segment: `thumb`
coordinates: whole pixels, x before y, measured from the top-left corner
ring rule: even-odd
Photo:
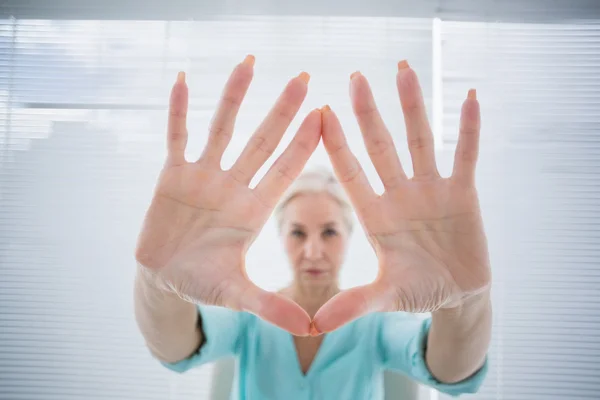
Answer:
[[[281,295],[263,290],[251,282],[247,281],[238,288],[240,295],[238,301],[238,308],[253,314],[264,320],[273,324],[297,336],[308,336],[310,327],[310,318],[307,312],[295,302]]]
[[[370,313],[374,312],[393,311],[393,303],[392,298],[384,288],[378,284],[375,283],[367,285],[353,288],[338,294],[331,299],[320,308],[313,319],[313,329],[310,334],[314,336],[320,333],[325,333],[333,331],[344,325]]]

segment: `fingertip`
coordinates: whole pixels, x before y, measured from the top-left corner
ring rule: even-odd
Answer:
[[[288,103],[289,103],[287,107],[293,106],[299,109],[306,97],[308,93],[308,86],[300,75],[293,78],[289,81],[285,87],[278,101],[282,99],[282,98],[286,98]]]
[[[319,309],[316,313],[312,319],[311,324],[311,333],[314,333],[316,335],[327,333],[335,329],[336,317],[338,311],[336,307],[334,302],[333,306],[328,302]]]
[[[327,316],[323,316],[323,314],[319,315],[318,311],[311,323],[310,330],[310,335],[314,337],[324,334],[328,333],[338,328],[331,324],[333,318],[328,318]]]
[[[305,118],[301,126],[301,128],[304,126],[312,128],[319,128],[319,130],[322,126],[322,114],[320,109],[319,108],[315,108],[310,112],[308,114]]]
[[[175,129],[180,131],[183,129],[181,125],[185,125],[185,118],[187,114],[188,104],[188,88],[185,82],[185,72],[180,72],[175,83],[172,88],[169,100],[169,113],[170,121],[169,126],[171,130]]]
[[[309,82],[311,77],[310,74],[304,71],[298,75],[298,77],[299,79],[307,85],[308,85]]]
[[[329,128],[338,131],[342,129],[341,124],[334,110],[328,107],[322,112],[323,119],[323,123],[328,125]]]
[[[418,86],[418,78],[415,72],[410,66],[406,68],[400,68],[397,73],[397,77],[396,79],[398,88],[402,90],[402,89],[406,88],[410,88]]]
[[[307,312],[296,303],[281,294],[265,292],[266,297],[263,299],[264,301],[257,314],[258,316],[291,333],[297,336],[310,336],[310,318]]]
[[[409,64],[408,64],[407,60],[402,60],[397,63],[398,71],[401,71],[410,68]]]
[[[330,124],[334,123],[336,120],[336,115],[332,108],[328,105],[325,105],[320,109],[321,113],[323,122],[325,123],[326,121]]]
[[[324,107],[321,112],[322,118],[322,134],[324,142],[328,145],[334,143],[338,143],[344,140],[341,125],[337,119],[335,112],[330,108],[326,106],[327,108]]]
[[[243,64],[248,66],[252,68],[255,64],[255,56],[251,54],[250,54],[246,56],[242,63]]]
[[[321,131],[324,131],[323,130],[325,122],[326,114],[328,114],[331,110],[330,106],[326,104],[318,110],[320,114]],[[322,136],[322,132],[321,133]]]
[[[470,120],[475,120],[479,119],[480,110],[479,103],[476,98],[475,94],[471,95],[469,91],[469,96],[465,100],[463,104],[462,111],[463,116]]]
[[[301,326],[297,326],[291,327],[281,326],[281,328],[287,330],[295,336],[303,337],[307,337],[311,336],[310,326],[305,323]]]
[[[179,101],[187,95],[187,90],[188,88],[186,82],[186,75],[184,71],[180,71],[177,76],[176,81],[173,86],[171,92],[171,97],[172,101]]]
[[[312,109],[308,115],[312,117],[315,116],[319,118],[320,120],[322,113],[322,109],[320,108],[314,108],[313,111]]]
[[[306,337],[311,335],[311,327],[309,323],[310,319],[309,315],[305,312],[304,318],[299,319],[298,322],[298,326],[295,327],[295,335],[299,336],[303,336]]]
[[[355,90],[356,90],[356,86],[360,84],[359,83],[364,77],[361,72],[357,71],[353,73],[352,73],[350,77],[349,86],[350,84],[350,93],[352,96]]]
[[[312,321],[310,325],[310,336],[315,337],[320,335],[321,333],[316,326],[314,321]]]
[[[476,89],[473,88],[469,90],[467,95],[467,99],[472,100],[477,100],[477,96]]]
[[[372,92],[368,81],[366,77],[362,74],[358,72],[354,74],[350,80],[349,91],[353,108],[355,108],[358,103],[364,103],[365,101],[369,102],[372,96]]]
[[[255,56],[248,54],[244,60],[235,67],[230,76],[230,79],[234,85],[249,86],[249,85],[253,78],[254,74]]]

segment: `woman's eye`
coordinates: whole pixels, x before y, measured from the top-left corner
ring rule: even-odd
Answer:
[[[337,235],[337,231],[333,229],[328,229],[324,231],[324,235],[327,236],[333,236]]]
[[[293,230],[291,233],[292,236],[297,237],[299,238],[304,237],[304,232],[299,230]]]

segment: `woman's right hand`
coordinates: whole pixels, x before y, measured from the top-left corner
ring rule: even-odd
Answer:
[[[254,189],[249,188],[250,181],[275,149],[303,102],[307,92],[308,74],[303,73],[290,81],[270,112],[256,131],[231,169],[224,171],[220,166],[222,156],[232,136],[236,116],[252,79],[254,58],[249,55],[231,74],[211,124],[205,149],[197,161],[187,162],[184,155],[187,142],[186,116],[188,105],[188,90],[183,73],[179,74],[171,94],[167,139],[168,155],[159,177],[152,201],[147,211],[137,244],[136,258],[142,270],[151,282],[192,302],[226,307],[250,312],[296,335],[309,335],[310,317],[299,305],[280,295],[262,290],[250,281],[245,271],[245,254],[267,220],[282,194],[301,171],[320,140],[321,128],[321,114],[318,109],[309,113],[290,144]]]

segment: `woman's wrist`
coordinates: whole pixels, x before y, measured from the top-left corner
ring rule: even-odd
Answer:
[[[173,301],[178,302],[185,301],[172,290],[168,286],[159,276],[141,264],[137,263],[136,279],[143,296],[143,297],[147,303],[155,305],[158,303]]]
[[[438,310],[432,313],[432,318],[437,320],[445,325],[448,324],[457,326],[455,332],[460,334],[463,331],[470,331],[475,325],[479,324],[488,319],[486,316],[491,315],[491,299],[490,290],[485,291],[466,299],[459,305],[455,307]]]

